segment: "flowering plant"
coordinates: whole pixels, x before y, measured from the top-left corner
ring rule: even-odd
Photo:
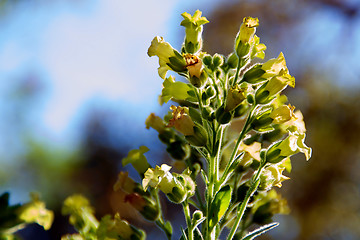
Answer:
[[[285,200],[275,191],[274,187],[281,187],[283,181],[289,179],[282,172],[291,170],[290,156],[300,152],[305,154],[307,161],[311,155],[311,149],[305,145],[305,126],[301,112],[288,104],[286,96],[280,93],[288,86],[295,87],[295,79],[289,73],[283,54],[262,64],[252,62],[256,58],[264,59],[266,47],[255,33],[259,23],[257,18],[248,17],[244,18],[234,43],[234,52],[226,57],[219,54],[210,55],[202,51],[202,37],[203,25],[209,22],[198,9],[193,15],[184,12],[181,26],[185,26],[185,39],[180,51],[175,49],[161,37],[155,37],[148,50],[148,55],[159,57],[158,75],[164,80],[159,102],[162,104],[172,100],[171,112],[162,118],[152,113],[146,120],[146,128],[152,128],[158,132],[160,140],[167,146],[166,150],[173,159],[176,167],[180,161],[184,167],[183,173],[170,172],[171,167],[165,164],[144,170],[138,170],[138,159],[142,159],[142,166],[150,166],[140,149],[131,151],[141,152],[141,157],[131,160],[127,157],[124,162],[132,164],[142,178],[143,191],[138,193],[140,198],[149,198],[154,200],[147,205],[155,208],[153,220],[165,233],[169,240],[172,235],[171,223],[164,219],[159,200],[159,191],[163,192],[171,202],[182,205],[187,226],[182,229],[182,239],[192,240],[197,239],[213,240],[226,235],[226,239],[251,239],[277,226],[271,219],[274,214],[283,214],[289,211]],[[183,80],[175,80],[175,76],[169,75],[168,70],[176,73]],[[265,225],[250,232],[248,231],[254,224]],[[205,185],[205,190],[198,187]]]
[[[161,37],[157,36],[152,41],[148,51],[150,57],[155,56],[159,58],[158,74],[163,80],[163,89],[159,99],[161,104],[173,101],[169,113],[162,118],[151,113],[145,122],[146,128],[157,130],[160,141],[166,145],[166,150],[173,160],[174,166],[183,166],[179,172],[171,171],[172,167],[166,164],[152,167],[145,155],[149,150],[145,145],[130,151],[128,156],[122,160],[123,166],[131,164],[143,180],[139,184],[129,177],[127,172],[120,172],[113,190],[125,193],[125,201],[132,205],[146,220],[154,222],[165,234],[168,239],[172,239],[173,231],[172,224],[165,219],[160,202],[160,191],[172,202],[182,206],[186,223],[181,229],[182,235],[179,240],[252,239],[279,225],[271,219],[276,214],[286,214],[289,210],[286,201],[276,192],[274,187],[281,187],[283,181],[290,179],[284,175],[284,171],[291,172],[290,157],[299,152],[303,153],[307,160],[311,157],[311,149],[304,144],[306,130],[301,112],[287,102],[287,97],[281,93],[287,86],[295,87],[295,79],[289,73],[283,53],[278,56],[263,63],[254,63],[255,58],[264,59],[266,47],[255,33],[260,21],[256,18],[248,17],[244,18],[234,42],[234,50],[228,57],[218,54],[210,55],[202,50],[202,37],[203,25],[209,22],[198,9],[193,15],[183,12],[181,26],[185,27],[185,39],[180,51],[175,49]],[[81,195],[72,195],[65,200],[62,213],[70,216],[69,220],[78,233],[65,235],[62,239],[118,239],[123,240],[146,239],[145,232],[123,220],[118,213],[114,216],[107,215],[99,221],[94,215],[94,211],[87,199]],[[0,199],[2,210],[14,217],[14,222],[1,222],[0,235],[11,236],[13,230],[21,224],[36,222],[49,229],[53,215],[38,198],[34,198],[32,203],[22,206],[8,206],[7,195],[2,195]],[[170,75],[169,71],[178,75]]]

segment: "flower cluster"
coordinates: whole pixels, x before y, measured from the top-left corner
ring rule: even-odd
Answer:
[[[172,167],[166,164],[153,167],[149,164],[146,155],[149,150],[145,145],[133,150],[122,160],[123,166],[132,165],[142,179],[141,183],[137,183],[124,172],[120,172],[114,190],[123,193],[123,201],[130,205],[146,219],[153,222],[164,231],[167,239],[172,239],[172,224],[165,220],[160,199],[163,195],[173,203],[182,205],[186,222],[181,238],[190,240],[199,239],[214,240],[219,238],[225,228],[228,228],[227,240],[236,239],[251,239],[279,225],[271,222],[274,214],[285,214],[290,212],[285,199],[276,192],[275,187],[280,188],[285,180],[290,179],[284,174],[291,171],[291,161],[290,157],[298,153],[303,153],[307,161],[311,156],[311,149],[304,143],[306,130],[302,113],[286,101],[287,97],[281,93],[287,86],[295,87],[295,78],[290,75],[283,53],[263,63],[255,63],[254,58],[264,59],[266,47],[255,33],[260,21],[256,18],[245,17],[235,38],[234,51],[227,56],[219,54],[210,55],[202,50],[203,42],[202,35],[203,27],[208,21],[198,9],[194,14],[183,13],[181,26],[185,27],[185,37],[181,50],[176,50],[160,36],[155,36],[147,52],[150,57],[157,56],[159,60],[158,74],[163,80],[163,87],[160,97],[160,104],[173,102],[168,113],[163,118],[151,113],[145,122],[146,128],[155,130],[171,159],[175,170],[171,172]],[[99,222],[93,215],[93,211],[85,197],[75,195],[66,200],[63,210],[64,214],[70,215],[70,221],[80,233],[73,235],[67,235],[65,239],[82,239],[86,236],[93,236],[102,239],[145,239],[145,233],[117,216],[106,216]],[[268,224],[249,233],[248,231],[252,224]]]

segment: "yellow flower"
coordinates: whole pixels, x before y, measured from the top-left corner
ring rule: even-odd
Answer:
[[[238,151],[240,153],[244,151],[245,153],[240,162],[241,165],[245,167],[247,167],[252,164],[253,159],[260,161],[261,142],[253,142],[252,144],[248,145],[244,144],[246,143],[241,142]]]
[[[295,118],[295,116],[293,112],[295,108],[296,107],[290,105],[290,104],[288,105],[283,105],[277,108],[271,112],[269,116],[273,119],[272,123],[277,124],[285,123],[286,122],[294,118]]]
[[[166,126],[162,119],[154,114],[155,113],[151,113],[148,117],[145,122],[146,128],[147,129],[149,129],[151,127],[157,131],[157,132],[161,133],[165,131]]]
[[[33,193],[31,195],[32,201],[26,204],[21,207],[20,212],[19,218],[23,221],[27,223],[37,223],[42,226],[43,226],[45,230],[49,230],[51,226],[54,218],[54,213],[46,208],[44,202],[40,201],[39,197],[37,194]]]
[[[200,58],[199,58],[195,55],[189,54],[184,55],[186,63],[186,68],[188,69],[190,77],[194,77],[200,78],[200,76],[202,72],[203,67],[202,66],[202,62]]]
[[[172,70],[176,72],[183,72],[185,69],[186,63],[184,59],[179,52],[174,49],[169,43],[165,42],[163,38],[158,36],[156,36],[152,41],[147,53],[150,57],[154,56],[158,56],[159,58],[159,63],[160,67],[158,69],[159,76],[164,79],[168,70]]]
[[[176,185],[174,178],[170,172],[171,167],[165,164],[162,164],[161,167],[157,166],[155,168],[150,168],[146,171],[144,175],[144,179],[142,180],[142,184],[145,191],[146,191],[149,186],[153,188],[155,188],[159,187],[165,194],[171,192],[173,187]]]
[[[244,43],[250,42],[254,36],[254,35],[256,31],[256,27],[260,26],[259,25],[259,21],[258,18],[246,17],[244,19],[243,17],[243,22],[241,26],[240,25],[239,37],[241,42]]]
[[[285,58],[282,52],[281,52],[277,58],[273,58],[269,60],[263,64],[262,65],[261,69],[265,71],[265,72],[262,76],[262,78],[268,79],[277,75],[281,72],[279,71],[286,71],[284,72],[288,73],[288,67],[287,69]]]
[[[277,163],[288,157],[300,152],[305,154],[306,160],[309,160],[311,156],[312,151],[311,148],[307,147],[304,142],[305,138],[305,133],[300,133],[296,131],[292,132],[289,132],[289,136],[283,140],[271,146],[268,150],[266,154],[266,158],[267,162],[272,163]]]
[[[184,107],[176,106],[173,105],[169,108],[173,111],[172,114],[173,118],[169,120],[169,124],[168,125],[169,127],[174,126],[176,130],[177,130],[186,136],[193,135],[194,135],[194,128],[195,124],[194,123],[188,114],[188,109]]]
[[[235,86],[230,88],[227,97],[226,95],[226,100],[225,111],[228,112],[234,109],[241,104],[245,97],[244,91],[238,86]]]
[[[140,146],[139,149],[134,149],[129,152],[127,157],[123,158],[122,161],[122,165],[125,166],[130,163],[132,164],[132,165],[140,175],[144,174],[144,173],[150,166],[145,156],[144,157],[144,153],[148,152],[150,150],[145,146]]]
[[[114,191],[122,190],[126,193],[129,194],[133,193],[137,186],[137,183],[132,179],[128,177],[128,172],[121,172],[118,174],[118,178],[116,182],[113,187]]]
[[[198,10],[197,9],[192,17],[190,14],[185,12],[186,13],[181,14],[184,19],[181,23],[180,25],[185,27],[185,31],[186,35],[185,40],[185,44],[184,44],[186,52],[191,53],[195,53],[199,51],[202,47],[202,41],[201,36],[203,29],[203,25],[209,22],[205,17],[201,17],[202,12]]]

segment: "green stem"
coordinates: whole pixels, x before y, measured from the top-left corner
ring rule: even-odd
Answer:
[[[223,139],[225,127],[224,126],[220,126],[220,133],[219,142],[216,154],[214,168],[215,166],[215,174],[214,179],[215,177],[215,183],[219,182],[218,181],[219,169],[219,163],[221,159],[221,150]],[[216,145],[216,143],[213,144]],[[216,142],[216,137],[215,140]]]
[[[256,191],[260,182],[260,176],[261,172],[265,165],[265,163],[261,163],[257,172],[255,176],[252,181],[252,183],[249,189],[246,194],[244,201],[238,207],[235,222],[231,229],[229,234],[227,240],[232,240],[233,236],[234,236],[239,225],[250,200],[250,199]]]
[[[256,105],[253,105],[253,106],[250,111],[242,130],[238,138],[228,163],[222,176],[219,183],[220,183],[217,188],[220,188],[223,183],[227,177],[227,176],[229,173],[230,168],[232,164],[235,159],[236,154],[239,146],[245,135],[249,130],[250,129],[248,129],[251,122],[252,114],[254,110]]]
[[[246,64],[249,60],[249,58],[242,58],[238,60],[238,64],[235,77],[233,82],[232,82],[231,86],[234,86],[236,84],[239,77],[241,68],[246,65]]]
[[[159,191],[155,189],[151,189],[150,193],[155,199],[156,204],[159,209],[161,214],[160,215],[159,220],[158,220],[155,222],[163,231],[167,237],[168,240],[171,240],[172,236],[172,233],[168,232],[167,228],[165,226],[165,220],[162,211],[162,209],[159,196]]]
[[[188,233],[188,240],[193,240],[193,231],[192,227],[190,211],[188,203],[188,200],[186,200],[182,203],[183,207],[184,213],[187,225]]]

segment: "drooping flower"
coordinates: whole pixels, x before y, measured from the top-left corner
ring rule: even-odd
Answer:
[[[152,57],[153,56],[158,56],[159,58],[159,63],[160,67],[158,69],[159,76],[164,79],[168,70],[172,70],[176,72],[184,72],[186,65],[185,59],[183,58],[179,52],[172,47],[169,43],[165,42],[163,38],[158,36],[157,36],[152,40],[151,45],[148,50],[148,56]]]
[[[146,128],[149,129],[150,127],[154,129],[158,132],[161,133],[165,131],[166,126],[163,120],[158,116],[157,116],[153,113],[151,113],[147,118],[145,121]]]
[[[290,131],[288,137],[281,141],[269,147],[269,148],[266,154],[266,161],[270,163],[277,163],[288,157],[300,152],[305,154],[306,160],[309,160],[311,156],[311,152],[312,152],[311,148],[307,147],[304,142],[305,138],[305,133],[300,133],[296,131],[292,132]]]

